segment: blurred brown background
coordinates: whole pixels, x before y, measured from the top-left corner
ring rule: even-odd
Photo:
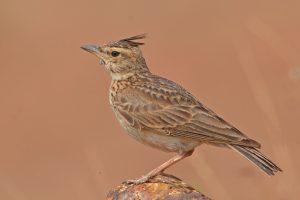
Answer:
[[[190,183],[212,198],[225,200],[234,199],[252,200],[257,199],[300,199],[300,162],[299,158],[300,142],[299,128],[300,108],[300,1],[265,1],[260,0],[248,1],[231,0],[207,1],[190,0],[186,1],[115,1],[91,1],[52,0],[46,1],[30,0],[26,1],[2,0],[0,4],[0,134],[0,200],[28,200],[103,199],[108,191],[126,179],[137,177],[147,172],[172,156],[140,144],[128,137],[121,129],[110,109],[108,99],[109,76],[95,58],[79,48],[83,44],[99,44],[146,32],[149,36],[143,49],[147,61],[153,72],[173,80],[183,85],[208,106],[250,136],[263,144],[262,151],[285,170],[274,177],[268,177],[239,155],[229,150],[205,146],[199,147],[193,156],[167,170]]]

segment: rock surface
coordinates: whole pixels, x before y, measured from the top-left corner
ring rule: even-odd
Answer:
[[[211,200],[211,199],[202,194],[191,186],[185,183],[181,180],[171,175],[165,174],[161,174],[149,180],[148,182],[136,185],[124,183],[116,188],[110,191],[107,196],[107,200]]]

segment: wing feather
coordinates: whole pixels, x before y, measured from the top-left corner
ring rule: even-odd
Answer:
[[[184,137],[199,140],[206,142],[219,143],[236,144],[259,148],[260,144],[249,138],[217,115],[212,111],[205,107],[189,93],[181,87],[177,85],[173,86],[164,82],[165,83],[151,89],[151,85],[130,88],[130,92],[127,91],[119,92],[117,97],[114,100],[114,106],[117,112],[132,126],[146,128],[163,130],[163,133],[176,137]]]

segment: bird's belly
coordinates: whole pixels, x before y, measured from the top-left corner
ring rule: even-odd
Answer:
[[[180,153],[189,151],[193,149],[199,145],[199,141],[189,141],[184,138],[169,136],[162,135],[161,133],[157,133],[145,131],[146,132],[139,132],[137,133],[133,132],[134,136],[132,137],[138,137],[138,141],[142,142],[142,143],[161,150],[163,151],[170,152],[180,152]],[[132,132],[128,134],[132,136]]]
[[[189,139],[164,135],[158,131],[154,129],[148,129],[138,130],[127,124],[127,122],[122,120],[122,119],[117,116],[118,119],[120,123],[123,128],[128,134],[129,135],[136,140],[146,145],[168,152],[178,152],[180,153],[189,151],[193,149],[199,145],[201,143],[198,141]]]

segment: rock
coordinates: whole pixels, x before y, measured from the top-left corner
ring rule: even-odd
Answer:
[[[150,179],[150,180],[145,183],[135,185],[131,184],[124,183],[116,188],[110,191],[107,196],[107,200],[212,200],[195,189],[191,186],[185,183],[177,177],[167,174],[162,174]]]

